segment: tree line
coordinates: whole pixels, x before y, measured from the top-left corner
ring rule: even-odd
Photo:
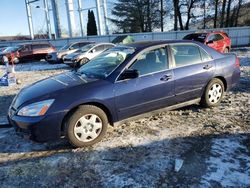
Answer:
[[[237,27],[238,26],[240,11],[245,2],[241,0],[174,0],[170,1],[162,0],[117,0],[114,4],[114,6],[111,12],[113,17],[110,20],[117,26],[118,30],[117,32],[129,33],[144,32],[151,32],[157,30],[164,31],[164,26],[168,24],[173,24],[173,30],[188,30],[190,26],[194,26],[195,24],[200,25],[199,27],[204,29],[207,28]]]

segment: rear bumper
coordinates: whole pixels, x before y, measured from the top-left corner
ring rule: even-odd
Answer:
[[[64,115],[66,114],[62,113],[58,113],[51,115],[47,115],[43,117],[24,117],[15,115],[11,117],[8,114],[8,120],[11,125],[15,128],[16,132],[20,135],[20,134],[33,140],[39,142],[45,142],[47,141],[59,139],[61,136],[61,127]]]

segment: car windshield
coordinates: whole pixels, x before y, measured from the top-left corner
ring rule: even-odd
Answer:
[[[21,47],[15,46],[17,47],[8,47],[2,52],[8,52],[6,53],[13,52],[19,49]]]
[[[60,51],[69,49],[70,45],[69,43],[68,45],[66,45],[59,49]]]
[[[89,44],[87,45],[86,45],[80,49],[80,52],[86,52],[96,45],[97,44]]]
[[[191,40],[192,40],[204,43],[207,35],[206,33],[197,33],[195,34],[191,34],[187,35],[182,39]]]
[[[78,69],[77,73],[85,76],[91,78],[103,79],[110,75],[118,66],[126,60],[129,56],[135,52],[135,49],[131,47],[121,46],[117,47],[115,47],[106,51],[103,53],[82,66]]]

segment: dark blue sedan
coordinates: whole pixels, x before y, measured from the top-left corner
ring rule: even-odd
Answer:
[[[31,139],[41,142],[60,138],[62,136],[66,136],[70,143],[77,147],[89,146],[101,140],[107,129],[108,124],[113,125],[116,123],[141,114],[156,112],[163,108],[168,109],[173,109],[196,103],[206,107],[213,107],[218,105],[222,99],[224,92],[228,90],[238,82],[240,76],[239,59],[233,54],[222,54],[200,43],[189,41],[155,41],[153,42],[142,42],[119,46],[117,46],[106,51],[80,68],[76,71],[68,72],[37,82],[28,87],[23,89],[14,99],[9,109],[8,119],[18,132],[25,133],[29,135]]]

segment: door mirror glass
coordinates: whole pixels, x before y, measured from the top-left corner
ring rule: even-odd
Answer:
[[[119,80],[133,79],[139,77],[139,73],[138,70],[134,69],[128,69],[126,70],[120,75]]]

